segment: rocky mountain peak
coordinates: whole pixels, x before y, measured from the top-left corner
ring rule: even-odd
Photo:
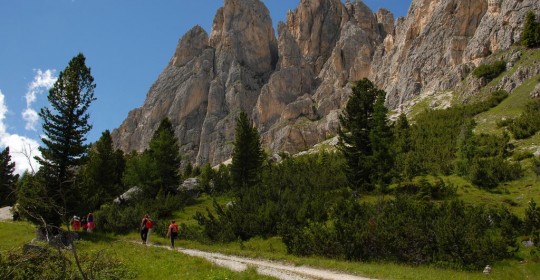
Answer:
[[[260,0],[226,0],[223,7],[218,10],[214,19],[210,41],[210,45],[216,49],[218,57],[225,56],[231,60],[235,59],[238,63],[247,67],[254,72],[262,74],[273,70],[277,59],[277,43],[269,12],[265,5]],[[229,65],[232,61],[225,60],[218,62],[218,67]]]
[[[171,60],[171,64],[177,67],[181,67],[194,58],[200,55],[209,45],[209,38],[207,33],[201,26],[197,25],[185,34],[180,40],[177,46],[176,51]]]
[[[338,117],[350,94],[352,81],[368,77],[387,92],[387,106],[394,108],[420,94],[438,92],[454,88],[475,65],[479,65],[490,54],[506,49],[519,40],[526,13],[531,10],[540,15],[540,0],[413,0],[407,16],[396,20],[388,10],[382,9],[374,13],[362,1],[318,0],[301,0],[297,8],[289,12],[285,22],[279,23],[277,39],[268,10],[260,0],[224,0],[224,5],[216,13],[210,35],[197,25],[182,37],[171,60],[150,89],[143,106],[130,112],[123,124],[112,133],[115,145],[127,152],[144,150],[158,124],[165,117],[169,117],[174,126],[184,157],[197,164],[209,162],[215,165],[231,157],[235,118],[241,110],[247,112],[259,128],[265,147],[272,152],[283,151],[294,153],[308,148],[335,135],[339,124]]]

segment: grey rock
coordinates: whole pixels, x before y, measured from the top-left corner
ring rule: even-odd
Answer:
[[[179,186],[178,191],[183,191],[181,190],[190,191],[196,190],[199,187],[200,183],[199,179],[197,178],[189,178],[185,180],[184,180],[182,184]]]
[[[540,81],[535,87],[531,93],[531,98],[540,98]]]
[[[537,65],[522,67],[515,71],[514,75],[503,77],[496,87],[496,90],[504,90],[510,93],[519,86],[525,81],[539,74],[540,74],[540,61]],[[530,93],[532,97],[535,94],[534,91]]]
[[[132,187],[118,197],[113,200],[113,202],[119,204],[128,201],[141,192],[141,190],[140,188],[135,186],[136,187]]]

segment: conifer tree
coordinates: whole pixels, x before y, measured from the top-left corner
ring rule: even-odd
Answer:
[[[376,184],[380,184],[387,180],[386,173],[392,165],[392,161],[389,150],[391,143],[391,133],[386,115],[387,110],[384,106],[384,102],[386,93],[382,90],[378,89],[371,81],[366,78],[356,82],[352,89],[352,94],[342,114],[339,119],[340,127],[338,131],[339,139],[338,147],[342,152],[347,160],[348,168],[347,173],[349,181],[354,187],[364,191],[369,191],[373,190]]]
[[[180,154],[178,141],[174,134],[173,128],[169,118],[163,119],[153,136],[149,144],[149,148],[139,155],[133,153],[126,163],[126,168],[123,180],[128,187],[136,186],[142,189],[146,198],[155,198],[160,191],[165,194],[177,192],[176,190],[180,183]]]
[[[172,124],[168,118],[164,118],[160,124],[149,144],[149,149],[146,151],[152,163],[153,169],[153,173],[155,176],[155,183],[154,190],[162,190],[168,193],[175,192],[180,182],[180,154],[178,140],[175,135]]]
[[[396,169],[400,176],[410,179],[415,175],[415,167],[412,158],[413,156],[411,151],[413,147],[411,133],[411,128],[406,115],[402,113],[398,118],[395,123],[393,127],[393,134],[394,138],[393,145],[393,150],[395,161],[395,165]]]
[[[528,203],[527,207],[525,211],[524,227],[525,227],[526,234],[530,234],[536,230],[540,230],[540,206],[539,208],[533,198]]]
[[[92,126],[88,121],[90,116],[87,111],[90,105],[95,99],[94,95],[95,83],[91,73],[91,69],[86,66],[84,55],[80,53],[71,60],[66,68],[59,75],[58,79],[49,91],[48,100],[51,106],[42,108],[38,116],[42,117],[44,136],[42,140],[44,146],[39,148],[42,156],[36,158],[41,165],[40,173],[44,178],[47,195],[54,201],[58,214],[57,219],[53,219],[52,223],[57,224],[62,216],[67,217],[78,202],[76,198],[76,193],[73,182],[75,170],[84,163],[88,146],[85,142],[87,133],[91,130]]]
[[[524,27],[521,38],[522,44],[529,48],[540,46],[540,23],[537,21],[536,16],[533,11],[529,11],[526,17]]]
[[[0,207],[6,206],[13,205],[16,200],[16,194],[15,190],[17,181],[19,176],[14,173],[15,163],[11,161],[11,157],[9,147],[6,147],[0,154]]]
[[[84,212],[96,210],[102,203],[110,202],[124,191],[121,181],[125,166],[125,162],[123,152],[119,150],[114,150],[112,142],[112,138],[109,130],[105,130],[97,142],[93,144],[88,154],[88,160],[81,173],[82,188],[80,192],[84,194],[85,205]]]
[[[243,188],[251,186],[259,182],[262,165],[264,161],[264,154],[261,146],[259,134],[255,126],[252,125],[245,112],[241,112],[236,121],[236,132],[232,159],[231,172],[234,188]]]
[[[385,92],[381,90],[378,95],[374,104],[373,121],[373,128],[370,132],[370,138],[373,154],[372,160],[373,160],[375,169],[372,175],[372,182],[383,188],[388,182],[389,184],[392,175],[390,174],[394,164],[394,159],[391,153],[393,133],[389,124],[388,114],[388,110],[385,106]]]

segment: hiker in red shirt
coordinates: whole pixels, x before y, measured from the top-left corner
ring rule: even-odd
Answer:
[[[178,226],[175,222],[175,220],[172,220],[171,223],[168,228],[167,237],[170,237],[171,247],[172,248],[174,249],[174,240],[177,238],[179,230]]]
[[[71,221],[71,226],[74,231],[79,231],[81,227],[81,222],[79,218],[80,217],[74,216]]]
[[[151,230],[152,227],[153,229],[153,223],[150,218],[148,214],[145,214],[141,222],[141,227],[140,225],[141,230],[140,233],[143,244],[147,244],[149,239],[149,235]]]

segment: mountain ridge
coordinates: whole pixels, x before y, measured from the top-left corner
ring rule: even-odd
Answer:
[[[112,132],[115,146],[127,152],[144,150],[155,129],[163,117],[168,117],[175,126],[175,133],[179,140],[182,154],[196,164],[210,163],[215,165],[231,157],[236,114],[246,110],[259,129],[264,146],[272,152],[284,151],[295,153],[310,147],[334,135],[338,127],[338,117],[350,94],[350,82],[367,77],[387,92],[387,105],[394,110],[420,94],[441,92],[457,86],[472,69],[493,53],[506,49],[518,41],[525,13],[531,10],[540,15],[540,3],[534,0],[512,1],[493,0],[485,1],[467,0],[463,1],[413,0],[407,16],[396,21],[389,11],[382,9],[374,13],[361,1],[317,0],[302,0],[296,9],[288,13],[286,22],[279,22],[277,39],[268,10],[260,0],[224,0],[224,6],[217,11],[210,35],[197,25],[182,37],[170,62],[152,86],[142,107],[132,110],[119,128]]]

